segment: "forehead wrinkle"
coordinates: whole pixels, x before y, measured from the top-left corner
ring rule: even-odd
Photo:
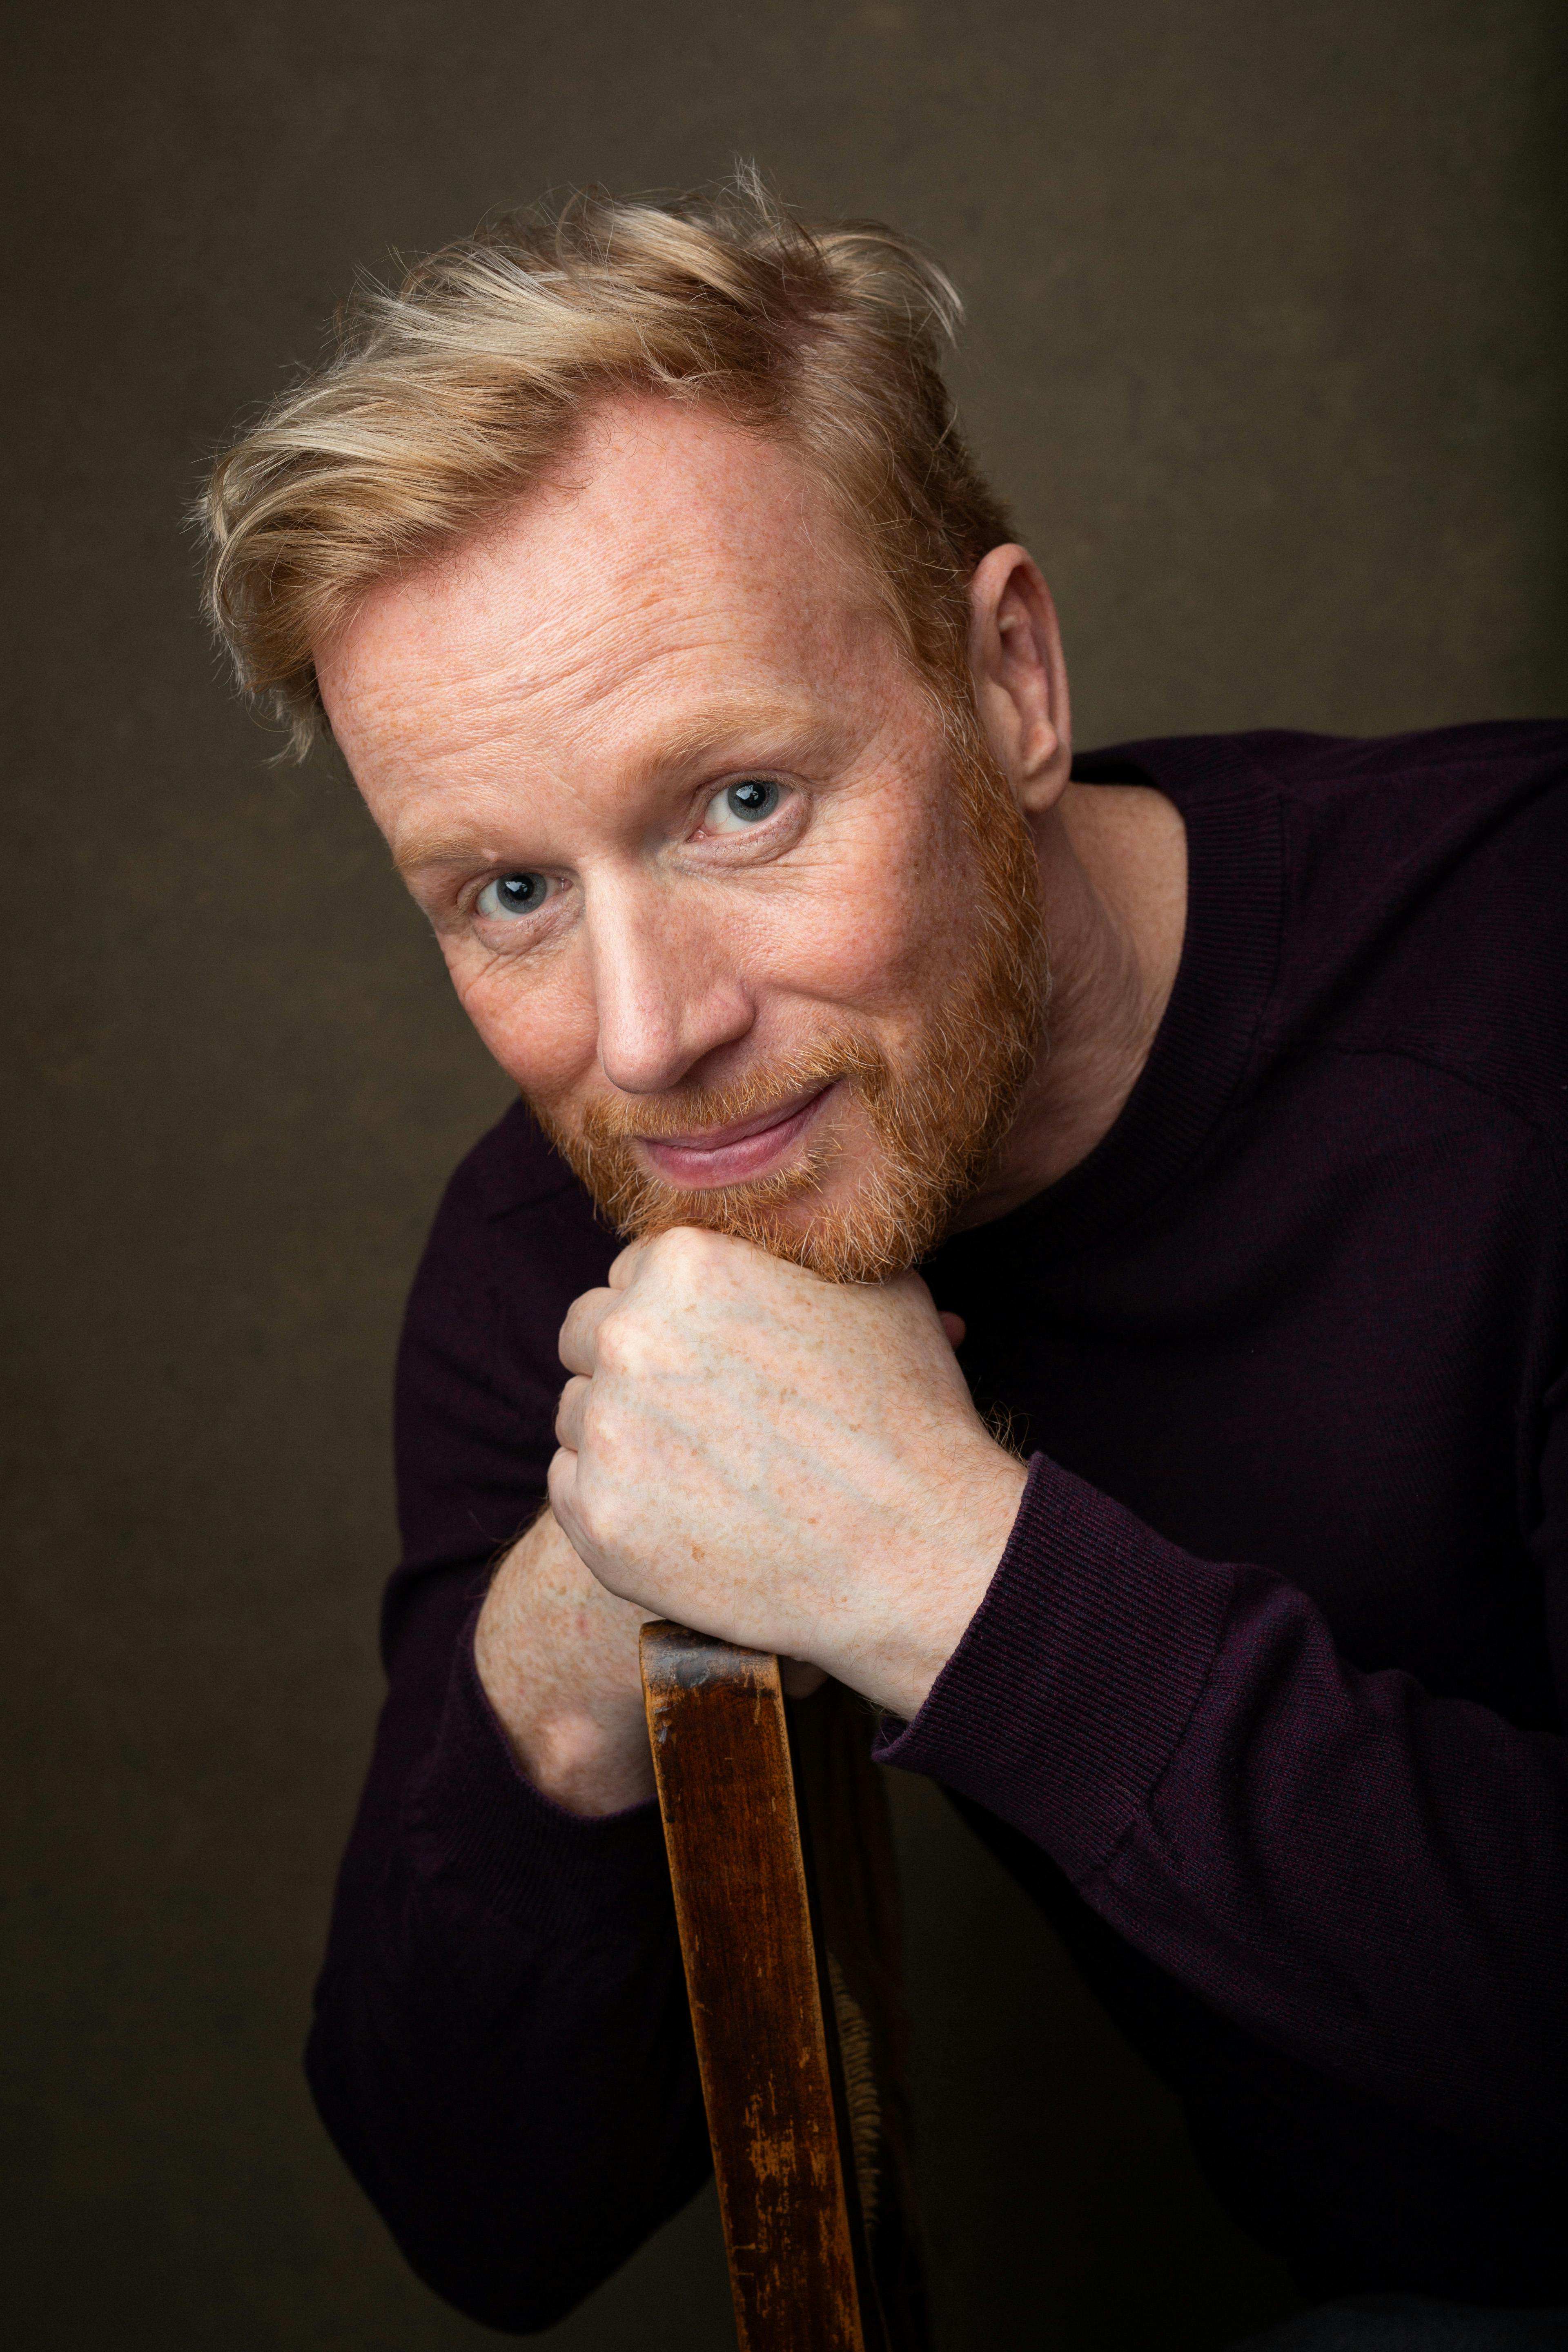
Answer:
[[[367,719],[398,768],[437,780],[442,772],[483,789],[506,780],[512,793],[531,782],[581,807],[595,796],[583,762],[624,783],[689,769],[733,745],[739,756],[786,765],[842,728],[853,707],[863,723],[849,731],[859,738],[882,717],[889,677],[862,679],[871,693],[847,696],[839,689],[865,645],[818,648],[827,658],[802,666],[795,644],[760,646],[747,635],[742,661],[721,614],[682,614],[688,627],[648,643],[618,646],[610,662],[589,644],[556,642],[555,660],[519,670],[500,647],[489,661],[469,640],[468,664],[437,659],[414,717],[405,699],[409,677],[401,668],[362,699],[360,724]],[[596,634],[615,636],[615,614],[606,614]]]
[[[533,775],[461,780],[454,798],[433,814],[423,802],[392,815],[387,836],[395,865],[402,874],[460,867],[513,854],[507,838],[520,821],[526,822],[531,795],[541,788],[557,793],[563,800],[582,806],[582,791],[571,779],[541,761]]]
[[[795,668],[808,643],[837,670],[843,652],[829,642],[837,635],[858,640],[866,623],[887,626],[879,601],[843,565],[827,563],[816,551],[808,564],[753,560],[735,535],[742,516],[722,505],[701,518],[687,517],[685,530],[645,514],[628,531],[624,517],[617,518],[618,539],[587,529],[574,552],[597,542],[597,562],[567,581],[566,592],[510,616],[514,653],[510,667],[519,691],[542,694],[570,688],[584,707],[629,689],[633,673],[690,655],[717,656],[741,649],[751,660]],[[823,629],[837,611],[841,630]],[[779,665],[781,648],[793,657]]]
[[[454,601],[452,572],[433,569],[426,581],[414,584],[403,653],[393,666],[360,673],[355,682],[359,711],[384,732],[400,732],[410,685],[420,689],[420,734],[429,730],[433,704],[483,719],[510,701],[562,692],[596,667],[605,672],[577,698],[586,703],[625,689],[632,669],[701,648],[733,634],[720,599],[704,600],[699,589],[679,601],[665,588],[612,588],[608,594],[498,607],[481,594],[478,612],[463,613],[461,589]],[[654,642],[616,644],[622,636],[636,635],[638,615],[662,604],[672,625],[679,602],[689,607],[679,635],[668,629]]]
[[[731,663],[740,655],[751,668],[798,674],[806,640],[826,656],[816,632],[799,622],[783,636],[755,603],[742,607],[711,583],[702,583],[679,594],[645,589],[637,603],[606,598],[590,617],[577,609],[551,618],[549,643],[509,666],[512,691],[524,697],[568,694],[573,707],[587,711],[614,698],[657,696],[668,671],[679,666]],[[837,672],[842,657],[828,654],[825,666]]]

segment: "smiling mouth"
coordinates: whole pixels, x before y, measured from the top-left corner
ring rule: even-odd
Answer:
[[[772,1108],[731,1125],[689,1137],[641,1137],[637,1139],[659,1176],[684,1190],[707,1189],[771,1175],[810,1126],[838,1081],[831,1081],[803,1098]]]

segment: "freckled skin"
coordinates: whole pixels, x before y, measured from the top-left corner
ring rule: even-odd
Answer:
[[[562,1335],[562,1359],[574,1374],[563,1393],[550,1490],[556,1518],[605,1583],[668,1616],[715,1618],[698,1631],[744,1624],[747,1646],[811,1660],[879,1704],[912,1714],[958,1637],[1005,1544],[1024,1484],[1021,1465],[997,1446],[975,1412],[928,1291],[916,1277],[840,1289],[730,1237],[685,1229],[623,1253],[605,1289],[586,1294],[571,1310]],[[745,1544],[711,1544],[712,1574],[692,1573],[709,1529],[739,1527]],[[832,1369],[825,1378],[821,1342],[826,1302],[834,1342]],[[858,1421],[838,1409],[846,1389],[863,1400]],[[833,1508],[801,1511],[802,1485]],[[651,1340],[660,1377],[646,1376]]]
[[[713,416],[644,398],[599,410],[552,480],[440,561],[380,586],[317,656],[324,704],[358,784],[438,939],[459,998],[491,1053],[524,1091],[570,1127],[597,1095],[633,1102],[684,1086],[722,1087],[802,1051],[847,1019],[895,1058],[972,954],[973,856],[954,810],[937,719],[823,499],[789,452]],[[931,1299],[916,1278],[845,1291],[733,1239],[679,1231],[626,1255],[605,1289],[576,1304],[562,1340],[568,1370],[548,1512],[502,1564],[480,1621],[476,1663],[523,1767],[559,1802],[595,1813],[652,1792],[635,1636],[652,1612],[829,1670],[880,1704],[912,1714],[985,1589],[1016,1509],[1022,1473],[977,1421]],[[1154,793],[1069,785],[1065,673],[1048,593],[1022,549],[990,553],[972,583],[977,709],[1035,837],[1058,985],[1052,1044],[968,1221],[1013,1207],[1092,1148],[1131,1088],[1174,974],[1185,904],[1181,821]],[[878,1149],[851,1088],[834,1095],[827,1199],[856,1185]],[[722,824],[725,787],[759,772],[781,783],[777,814],[752,831]],[[543,876],[549,895],[528,917],[486,912],[485,886],[516,873]]]
[[[658,497],[647,497],[636,435],[613,441],[599,468],[529,505],[481,546],[372,603],[321,667],[339,739],[416,898],[431,917],[463,1005],[495,1056],[528,1093],[567,1119],[595,1090],[656,1093],[696,1074],[714,1087],[814,1037],[826,1013],[852,1012],[894,1049],[924,1007],[932,972],[964,957],[967,850],[947,793],[936,718],[902,666],[889,627],[847,561],[824,562],[837,536],[784,452],[739,436],[756,478],[726,467],[724,502],[711,497],[712,439],[734,440],[733,429],[700,425],[682,465],[661,439]],[[800,779],[800,829],[784,854],[758,858],[750,841],[691,843],[692,803],[721,779],[756,766]],[[569,873],[568,907],[546,916],[526,954],[471,922],[460,897],[475,873],[500,866]],[[848,1185],[870,1144],[847,1104],[839,1182]],[[671,754],[651,776],[650,744]]]

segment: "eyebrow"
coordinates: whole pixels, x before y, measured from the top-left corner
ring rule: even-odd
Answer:
[[[646,750],[643,764],[651,774],[692,767],[745,735],[765,737],[798,750],[805,740],[820,738],[833,723],[827,713],[812,711],[804,702],[783,699],[760,703],[751,701],[708,709],[701,717],[685,724],[675,723]]]
[[[453,829],[429,830],[413,832],[405,845],[394,851],[393,863],[397,872],[405,877],[436,871],[445,867],[468,867],[482,856],[481,837],[477,834],[467,836]]]
[[[672,774],[697,766],[744,737],[767,738],[773,747],[798,753],[831,732],[835,722],[830,711],[812,713],[803,702],[781,701],[760,704],[751,702],[711,709],[688,724],[676,723],[643,749],[637,766],[647,778]],[[460,820],[452,824],[416,828],[394,854],[396,869],[405,875],[469,865],[483,857],[492,840],[493,826],[469,827]]]

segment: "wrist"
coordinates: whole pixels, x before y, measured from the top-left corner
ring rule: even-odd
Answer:
[[[551,1593],[550,1580],[538,1573],[537,1532],[511,1553],[496,1575],[474,1629],[474,1663],[479,1680],[519,1768],[540,1792],[565,1811],[590,1817],[618,1812],[651,1800],[655,1790],[637,1657],[635,1614],[608,1601],[583,1572],[584,1594]],[[613,1640],[605,1640],[605,1607],[614,1608]]]
[[[918,1713],[984,1598],[1005,1550],[1027,1482],[1027,1467],[983,1431],[976,1443],[945,1463],[942,1480],[927,1492],[910,1523],[920,1526],[919,1538],[889,1561],[878,1580],[869,1612],[854,1638],[857,1657],[846,1664],[828,1668],[885,1710],[909,1721]]]

